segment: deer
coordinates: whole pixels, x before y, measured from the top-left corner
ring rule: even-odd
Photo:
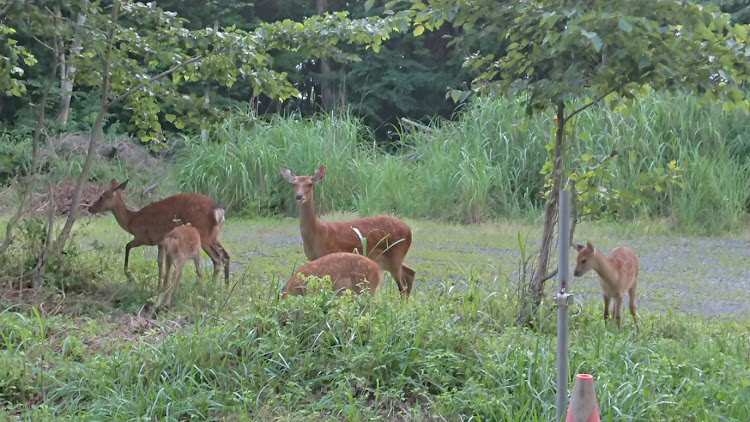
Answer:
[[[308,293],[306,277],[314,276],[322,278],[328,275],[333,282],[333,289],[336,293],[346,290],[351,290],[358,294],[366,291],[375,296],[383,278],[383,271],[378,263],[362,255],[346,252],[336,252],[319,258],[301,266],[283,288],[282,300],[286,299],[288,295],[304,295]]]
[[[604,301],[604,321],[608,321],[610,303],[613,299],[613,313],[619,330],[621,326],[621,313],[625,291],[629,296],[629,308],[639,332],[639,327],[635,301],[639,270],[639,261],[634,251],[627,247],[615,247],[608,257],[596,249],[590,242],[585,245],[577,244],[573,247],[578,251],[577,262],[573,276],[580,277],[592,269],[599,275]]]
[[[214,280],[219,276],[220,264],[224,264],[224,277],[227,284],[229,278],[230,256],[219,241],[220,232],[225,220],[225,211],[211,198],[205,195],[194,193],[182,193],[149,204],[138,211],[132,211],[128,209],[122,197],[122,193],[129,181],[119,184],[112,178],[108,188],[88,210],[92,213],[102,213],[111,210],[119,225],[134,237],[125,247],[124,273],[129,277],[129,253],[132,248],[147,245],[152,246],[156,245],[159,249],[159,256],[162,256],[161,243],[167,233],[178,226],[189,224],[199,231],[202,249],[208,254],[214,265]],[[162,278],[162,260],[158,259],[159,280]]]
[[[185,263],[191,259],[194,261],[197,275],[202,284],[203,278],[201,260],[202,241],[200,232],[194,227],[189,225],[183,225],[176,227],[166,234],[159,245],[159,261],[164,263],[166,267],[163,282],[163,293],[160,297],[156,306],[158,309],[161,305],[162,299],[166,298],[164,305],[167,309],[171,308],[171,301],[173,293],[179,289]],[[175,268],[171,286],[169,282],[170,276],[170,270],[174,262]]]
[[[315,171],[313,176],[295,176],[288,168],[281,168],[282,177],[294,186],[295,199],[299,206],[300,218],[300,227],[304,252],[311,261],[336,252],[352,252],[358,250],[379,264],[382,268],[390,273],[396,282],[402,297],[408,297],[412,289],[415,273],[413,269],[405,265],[404,261],[412,242],[412,232],[409,226],[400,220],[390,216],[382,216],[362,218],[344,222],[319,222],[316,212],[314,198],[314,185],[325,179],[327,167],[323,165]],[[365,250],[364,239],[366,239],[366,252]]]

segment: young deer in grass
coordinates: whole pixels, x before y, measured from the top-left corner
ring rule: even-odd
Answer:
[[[619,330],[621,324],[621,311],[626,290],[629,296],[629,308],[639,332],[639,327],[635,301],[639,270],[639,261],[633,250],[627,247],[618,247],[612,250],[608,257],[594,248],[590,242],[585,246],[578,244],[574,246],[578,251],[577,264],[573,274],[578,277],[593,269],[598,273],[603,292],[604,302],[604,320],[608,320],[610,302],[614,299],[613,312]]]
[[[311,261],[335,252],[351,252],[358,250],[364,253],[392,275],[398,285],[401,295],[406,297],[410,294],[415,276],[415,271],[403,263],[412,242],[412,232],[408,225],[398,219],[388,216],[368,217],[345,222],[320,222],[316,215],[314,199],[314,185],[324,179],[326,174],[326,165],[316,170],[313,176],[296,176],[288,169],[282,168],[281,173],[288,182],[294,185],[295,198],[299,205],[300,213],[300,226],[305,254]],[[363,243],[358,233],[352,229],[357,229],[362,237],[366,239],[367,250],[363,251]]]
[[[329,274],[333,283],[333,290],[337,292],[350,289],[359,295],[363,291],[367,291],[374,296],[382,282],[383,276],[383,271],[377,262],[361,255],[347,252],[339,252],[326,255],[304,265],[298,269],[283,289],[282,299],[286,299],[287,295],[303,295],[307,293],[307,281],[300,277],[300,274],[306,277],[315,276],[321,278]]]
[[[129,252],[132,248],[147,245],[159,245],[164,237],[175,227],[189,224],[200,232],[201,246],[214,263],[214,280],[219,275],[220,263],[224,264],[225,281],[228,282],[229,275],[230,257],[219,241],[220,230],[225,220],[224,211],[213,199],[205,195],[192,193],[182,193],[150,204],[138,211],[130,211],[126,206],[121,194],[128,182],[118,183],[112,178],[109,187],[89,209],[93,213],[112,211],[119,225],[135,237],[126,245],[124,271],[128,275]],[[162,276],[162,263],[159,259],[159,280]]]
[[[159,254],[159,263],[164,262],[166,267],[163,282],[163,295],[158,299],[157,308],[161,306],[162,299],[166,298],[164,306],[170,308],[173,293],[179,289],[185,263],[189,260],[193,260],[196,268],[196,272],[202,284],[203,278],[201,263],[201,236],[199,231],[195,227],[186,225],[176,227],[166,234],[160,243]],[[170,272],[173,262],[176,266],[171,284],[169,282]]]

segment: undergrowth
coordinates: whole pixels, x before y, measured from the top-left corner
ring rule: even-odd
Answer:
[[[0,400],[6,400],[34,420],[56,420],[72,414],[86,420],[272,420],[431,420],[552,421],[556,390],[556,342],[552,307],[544,306],[538,333],[511,327],[512,307],[503,295],[469,286],[465,289],[442,289],[403,304],[395,295],[335,297],[330,291],[279,301],[276,292],[257,290],[244,299],[246,306],[229,314],[207,314],[160,342],[138,341],[112,349],[109,354],[90,354],[81,338],[69,336],[62,342],[58,333],[70,328],[61,318],[42,318],[36,311],[21,313],[10,310],[0,314],[2,341],[0,345]],[[638,335],[627,319],[622,331],[602,325],[598,309],[587,308],[574,311],[571,323],[571,372],[594,374],[602,421],[708,421],[750,419],[748,326],[729,321],[700,323],[679,315],[645,313],[643,331]]]

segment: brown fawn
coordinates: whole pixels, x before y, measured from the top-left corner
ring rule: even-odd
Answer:
[[[578,244],[573,247],[578,250],[577,263],[573,276],[580,277],[593,268],[599,276],[604,299],[604,316],[605,322],[609,317],[610,302],[614,299],[613,308],[613,313],[619,330],[621,323],[621,314],[624,296],[626,290],[629,296],[629,308],[639,332],[639,327],[635,301],[639,270],[639,261],[633,250],[627,247],[618,247],[613,249],[608,257],[596,249],[590,242],[585,246]]]
[[[326,165],[316,170],[313,176],[296,176],[288,169],[282,168],[281,173],[288,182],[294,185],[295,198],[300,208],[300,226],[305,254],[311,261],[335,252],[353,252],[357,250],[378,263],[382,268],[390,273],[397,283],[401,294],[406,297],[410,294],[415,276],[415,271],[403,263],[412,243],[412,232],[408,225],[396,218],[388,216],[368,217],[345,222],[320,222],[316,215],[314,199],[314,185],[324,179],[326,174]],[[366,252],[363,243],[360,234],[366,241]]]
[[[157,307],[159,307],[163,298],[166,296],[165,307],[170,308],[173,293],[179,289],[183,273],[184,266],[187,261],[191,259],[194,261],[198,278],[202,283],[203,279],[201,260],[201,236],[199,231],[195,227],[186,225],[176,227],[166,234],[160,243],[159,256],[159,261],[165,263],[165,272],[163,282],[163,296],[159,300]],[[174,262],[175,269],[172,281],[170,286],[169,280],[171,267]]]
[[[138,211],[132,211],[127,208],[121,194],[129,182],[118,183],[112,179],[107,190],[101,196],[88,210],[93,213],[112,211],[119,225],[135,237],[125,247],[124,274],[129,275],[128,266],[130,249],[145,245],[158,246],[167,233],[177,226],[189,224],[199,231],[202,249],[208,254],[214,265],[214,280],[218,277],[221,263],[224,263],[224,281],[228,282],[229,275],[230,257],[219,241],[220,231],[225,220],[224,211],[213,199],[205,195],[192,193],[182,193],[150,204]],[[162,276],[162,263],[159,259],[159,280]]]
[[[347,252],[339,252],[326,255],[302,266],[296,271],[294,276],[290,279],[283,289],[282,300],[289,295],[303,295],[307,293],[307,281],[300,277],[300,273],[304,277],[314,276],[322,278],[329,274],[333,283],[333,291],[338,292],[349,289],[358,294],[367,291],[374,296],[382,282],[383,276],[383,269],[374,261],[361,255]]]

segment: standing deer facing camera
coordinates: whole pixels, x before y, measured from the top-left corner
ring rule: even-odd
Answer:
[[[194,261],[198,277],[201,282],[203,281],[201,262],[201,239],[200,232],[193,226],[184,225],[176,227],[167,234],[160,243],[159,254],[159,261],[164,262],[166,267],[163,282],[163,295],[157,304],[157,309],[161,304],[162,299],[166,296],[165,307],[170,309],[172,296],[175,291],[179,289],[185,263],[191,259]],[[172,282],[170,286],[169,280],[171,267],[174,262],[175,268]]]
[[[214,263],[214,280],[218,277],[221,264],[224,264],[225,282],[228,282],[229,275],[230,257],[219,241],[220,231],[225,220],[224,211],[213,199],[205,195],[193,193],[182,193],[150,204],[138,211],[132,211],[127,208],[121,194],[129,182],[118,183],[112,178],[109,187],[89,209],[93,213],[112,211],[119,225],[135,237],[126,245],[125,252],[124,272],[128,275],[129,252],[132,248],[147,245],[159,245],[164,237],[175,227],[189,224],[200,232],[201,246]],[[162,276],[162,261],[158,260],[159,280]],[[159,256],[163,255],[160,249]]]
[[[320,222],[316,215],[314,200],[314,185],[324,179],[326,174],[326,165],[316,170],[313,176],[296,176],[288,169],[282,168],[281,173],[288,182],[294,185],[295,198],[300,208],[300,226],[305,254],[312,261],[329,254],[337,252],[351,252],[358,250],[365,254],[362,241],[354,229],[356,228],[367,241],[366,256],[375,261],[392,275],[398,285],[401,295],[407,298],[410,293],[415,276],[415,271],[403,263],[412,242],[412,232],[408,225],[396,218],[388,216],[368,217],[345,222]]]
[[[629,296],[629,308],[635,322],[637,330],[639,331],[638,319],[636,309],[635,300],[639,269],[639,261],[633,250],[627,247],[618,247],[613,249],[608,257],[594,248],[590,242],[585,246],[578,244],[574,246],[578,251],[577,264],[574,271],[574,276],[580,277],[593,268],[599,276],[604,299],[604,320],[608,320],[610,303],[614,298],[613,312],[618,328],[621,326],[621,312],[625,291]]]

